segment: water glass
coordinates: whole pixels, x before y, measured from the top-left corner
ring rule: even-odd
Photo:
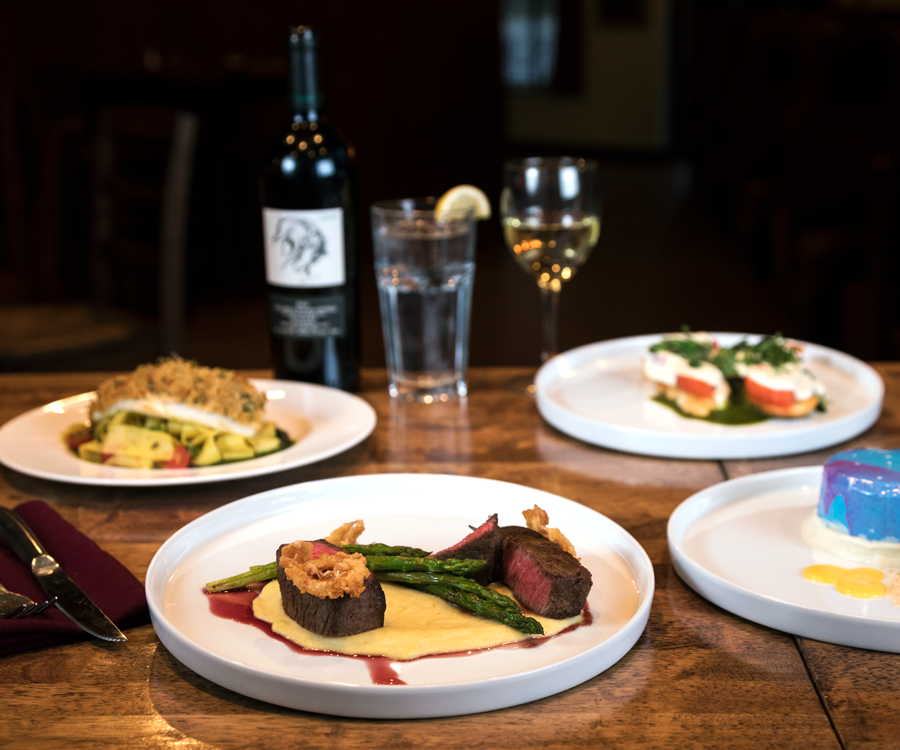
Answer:
[[[435,214],[433,198],[386,201],[374,204],[371,209],[375,267],[391,396],[406,401],[445,402],[467,393],[466,372],[468,363],[471,305],[475,266],[475,221],[473,209],[453,211],[439,217]]]

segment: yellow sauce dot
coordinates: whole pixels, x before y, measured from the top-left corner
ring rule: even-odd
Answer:
[[[836,590],[843,595],[858,598],[878,598],[883,596],[887,593],[887,589],[885,585],[879,582],[874,582],[870,580],[860,580],[856,579],[851,576],[847,576],[838,581],[836,585]]]
[[[883,580],[884,574],[882,571],[870,568],[863,567],[861,568],[855,568],[850,570],[847,575],[857,580],[863,581],[878,582]]]
[[[832,565],[814,565],[806,568],[803,573],[804,577],[809,580],[816,582],[835,584],[847,570],[841,567]]]
[[[803,576],[810,581],[835,585],[837,591],[843,595],[858,598],[878,598],[887,595],[887,588],[881,581],[884,577],[884,573],[878,570],[870,568],[863,568],[847,569],[839,566],[827,565],[814,565],[806,568],[803,572]]]

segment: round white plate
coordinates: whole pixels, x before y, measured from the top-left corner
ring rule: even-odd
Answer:
[[[561,431],[586,442],[623,451],[662,457],[713,460],[787,455],[816,450],[842,442],[860,434],[876,421],[881,411],[884,392],[883,380],[872,368],[855,358],[832,349],[804,343],[804,362],[827,389],[828,412],[816,412],[803,419],[772,419],[752,425],[728,426],[682,417],[669,408],[652,400],[654,387],[642,378],[641,361],[649,346],[663,339],[659,334],[606,341],[576,348],[551,359],[539,369],[536,379],[537,408],[545,420]],[[752,341],[760,340],[758,335],[727,333],[712,333],[721,346],[733,346],[745,337]]]
[[[476,713],[529,702],[578,685],[612,666],[635,644],[647,621],[654,585],[652,566],[643,548],[617,524],[580,504],[537,490],[504,482],[459,476],[388,474],[327,479],[273,490],[230,503],[188,524],[161,547],[148,568],[146,589],[153,624],[161,641],[181,662],[207,679],[244,695],[283,706],[320,713],[367,718],[421,718]],[[202,585],[272,559],[279,544],[295,540],[320,538],[344,522],[363,518],[366,529],[359,542],[380,542],[441,549],[458,541],[496,512],[502,525],[525,525],[521,513],[536,503],[548,512],[551,525],[566,532],[594,579],[588,602],[594,622],[530,648],[489,650],[469,655],[390,663],[405,685],[373,684],[367,665],[360,660],[338,656],[299,654],[254,627],[211,615]]]
[[[363,440],[373,431],[377,420],[374,409],[358,396],[323,386],[279,380],[252,379],[253,386],[268,394],[266,417],[291,436],[303,435],[291,448],[265,456],[236,463],[184,469],[134,469],[96,464],[79,459],[66,449],[60,437],[63,429],[74,423],[87,421],[93,393],[86,393],[57,401],[25,413],[11,420],[0,428],[0,462],[17,471],[44,479],[80,484],[126,486],[147,486],[193,484],[244,478],[281,471],[317,462],[347,450]]]
[[[699,594],[728,611],[752,621],[796,635],[837,644],[900,653],[900,609],[889,598],[861,599],[840,595],[833,586],[804,580],[801,572],[812,564],[831,564],[854,569],[861,564],[810,548],[802,538],[801,525],[813,512],[819,496],[823,467],[813,466],[761,473],[713,485],[685,500],[671,516],[668,525],[668,541],[673,564],[680,577]]]

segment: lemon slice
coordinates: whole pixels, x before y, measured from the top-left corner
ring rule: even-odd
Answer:
[[[438,200],[435,206],[435,214],[438,219],[446,218],[451,212],[470,209],[474,209],[474,215],[477,220],[489,219],[491,215],[491,206],[488,198],[483,191],[472,185],[463,184],[453,187],[442,195]]]

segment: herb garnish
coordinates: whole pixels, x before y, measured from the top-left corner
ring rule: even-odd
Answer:
[[[738,377],[737,364],[748,366],[764,363],[770,365],[777,370],[787,365],[799,363],[798,349],[788,345],[780,332],[761,340],[755,344],[748,343],[746,339],[732,347],[720,349],[712,361],[728,379]]]
[[[691,337],[689,329],[683,327],[685,338],[669,338],[649,347],[649,352],[654,353],[661,351],[669,351],[685,359],[691,367],[698,368],[706,361],[710,361],[710,356],[713,346],[712,342],[706,341],[699,341]]]
[[[690,330],[687,326],[682,326],[684,338],[669,338],[650,346],[649,352],[669,351],[685,359],[691,367],[699,367],[706,361],[713,363],[728,379],[739,378],[738,365],[748,366],[765,363],[777,370],[787,365],[800,363],[799,350],[788,344],[780,332],[764,338],[755,344],[751,344],[745,339],[731,347],[717,349],[712,341],[703,341],[692,338]]]
[[[771,336],[764,339],[754,346],[754,353],[759,357],[759,361],[770,364],[776,369],[788,364],[795,364],[800,362],[797,349],[788,345],[779,332]]]

